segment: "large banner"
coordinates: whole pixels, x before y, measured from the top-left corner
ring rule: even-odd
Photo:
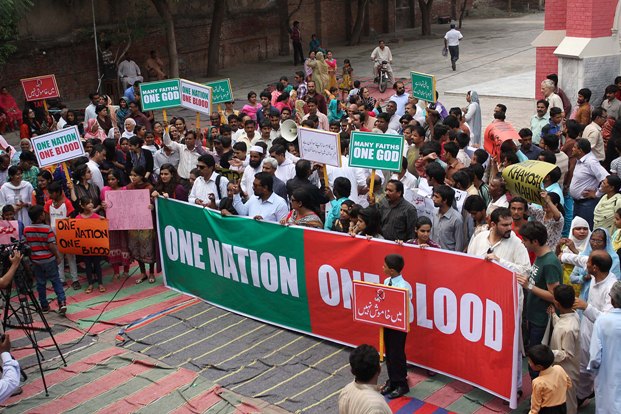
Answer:
[[[353,346],[365,343],[378,347],[378,328],[352,320],[352,280],[383,283],[383,258],[390,253],[401,253],[405,259],[404,277],[413,287],[414,320],[410,327],[406,348],[408,360],[417,365],[457,378],[505,399],[515,394],[517,361],[517,292],[514,274],[494,263],[461,254],[362,238],[354,239],[344,234],[285,226],[235,216],[223,218],[216,212],[174,200],[157,198],[158,233],[165,279],[168,286],[237,313],[308,334]]]

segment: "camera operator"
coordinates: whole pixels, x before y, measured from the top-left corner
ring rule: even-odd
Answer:
[[[0,357],[2,360],[2,377],[0,380],[0,403],[7,399],[19,389],[20,377],[20,370],[19,363],[13,359],[10,353],[11,346],[10,339],[8,334],[4,334],[1,339],[0,346]],[[0,278],[0,289],[4,289],[9,287],[18,268],[22,258],[22,254],[18,251],[14,251],[9,258],[11,265],[7,272]]]
[[[14,276],[18,268],[22,258],[22,254],[18,251],[14,251],[9,258],[11,265],[7,272],[0,278],[0,289],[4,289],[8,288],[11,284]]]

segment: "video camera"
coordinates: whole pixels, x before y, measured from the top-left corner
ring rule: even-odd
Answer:
[[[0,262],[2,265],[2,271],[6,272],[11,266],[9,258],[16,251],[21,253],[23,257],[21,264],[13,279],[20,295],[26,294],[31,288],[34,279],[28,260],[23,260],[31,256],[32,250],[25,240],[19,240],[12,237],[10,244],[4,244],[0,245]]]

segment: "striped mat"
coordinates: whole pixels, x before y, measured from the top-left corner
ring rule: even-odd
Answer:
[[[181,366],[198,372],[210,381],[244,395],[260,398],[291,412],[310,413],[337,412],[338,393],[351,379],[348,362],[349,348],[268,325],[234,314],[200,301],[186,303],[137,321],[119,332],[118,339],[125,348],[142,353],[170,365]],[[442,375],[429,376],[426,371],[411,367],[407,378],[411,389],[407,396],[389,402],[393,412],[401,414],[414,413],[459,413],[468,414],[507,413],[511,411],[500,399],[471,386]],[[528,408],[528,398],[523,398],[516,413]],[[530,393],[530,383],[526,374],[523,388],[526,396]],[[385,380],[386,370],[383,366],[381,382]]]
[[[114,327],[124,326],[147,315],[159,312],[188,300],[187,296],[180,294],[165,287],[161,276],[156,276],[156,283],[150,284],[146,281],[137,285],[135,281],[139,274],[137,265],[130,270],[130,278],[112,281],[112,269],[109,265],[103,268],[103,279],[106,292],[100,293],[96,285],[93,293],[85,294],[86,281],[83,277],[79,278],[83,288],[77,291],[73,290],[70,286],[65,289],[68,309],[66,317],[76,323],[78,327],[92,334],[97,334]],[[52,298],[56,297],[48,283],[48,296],[53,310],[58,309]]]
[[[50,395],[46,398],[41,378],[33,375],[23,387],[23,394],[8,399],[3,405],[5,413],[111,413],[192,413],[237,414],[259,412],[279,414],[284,412],[259,401],[245,398],[214,385],[191,370],[180,368],[172,368],[143,357],[137,359],[135,354],[118,347],[103,343],[97,343],[66,356],[69,365],[46,373],[46,379]]]

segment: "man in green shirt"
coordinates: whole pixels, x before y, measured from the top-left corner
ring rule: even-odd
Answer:
[[[560,262],[556,256],[547,245],[547,230],[541,222],[528,222],[521,227],[519,232],[522,237],[522,241],[527,250],[535,254],[536,259],[528,275],[517,275],[518,283],[527,289],[526,302],[526,318],[528,330],[527,335],[529,347],[540,344],[543,338],[548,321],[547,307],[554,302],[553,292],[555,287],[561,283],[563,271]],[[536,378],[539,373],[528,368],[532,379]]]

